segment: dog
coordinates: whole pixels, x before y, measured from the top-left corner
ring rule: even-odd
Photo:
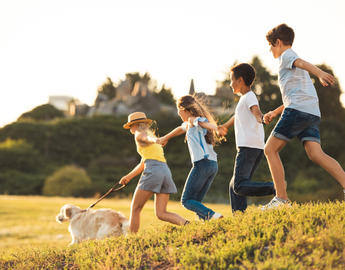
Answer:
[[[101,209],[93,210],[91,209],[83,210],[77,206],[66,204],[60,209],[60,213],[56,217],[56,221],[60,223],[69,220],[70,222],[68,229],[71,235],[72,239],[70,245],[78,243],[85,240],[98,239],[102,239],[106,237],[114,236],[127,235],[129,223],[128,220],[125,216],[120,213],[110,209]]]

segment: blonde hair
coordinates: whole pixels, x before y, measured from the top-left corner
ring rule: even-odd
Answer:
[[[217,125],[217,123],[212,115],[208,110],[206,106],[197,98],[194,96],[188,95],[184,95],[186,96],[183,96],[177,100],[177,107],[180,109],[185,110],[191,113],[192,116],[197,117],[204,117],[211,123]],[[217,143],[221,142],[222,139],[217,135],[215,131],[213,131],[207,130],[207,134],[205,135],[205,139],[208,144],[210,144],[214,145]]]
[[[141,132],[145,132],[150,136],[157,137],[156,135],[156,131],[153,124],[154,123],[156,122],[154,121],[153,120],[152,124],[144,123],[136,123],[135,125],[139,126],[138,127],[138,131]]]

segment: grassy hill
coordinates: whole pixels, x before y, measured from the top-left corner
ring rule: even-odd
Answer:
[[[151,201],[146,209],[150,213],[144,213],[146,227],[137,234],[126,237],[114,238],[98,241],[91,241],[70,247],[62,245],[49,246],[50,240],[44,245],[33,247],[26,245],[20,246],[21,240],[15,245],[7,247],[7,251],[2,251],[0,259],[0,269],[345,269],[345,202],[311,203],[300,205],[294,204],[292,208],[285,208],[263,212],[256,207],[251,206],[246,213],[231,214],[228,205],[211,205],[217,207],[217,211],[222,211],[226,217],[222,220],[205,222],[194,221],[189,225],[182,227],[167,225],[157,221],[153,216]],[[5,219],[1,219],[1,228],[17,215],[22,218],[26,212],[23,207],[32,210],[31,216],[40,212],[39,221],[34,223],[33,229],[37,229],[41,226],[45,231],[45,221],[49,215],[54,215],[58,210],[48,213],[49,204],[52,209],[67,199],[55,198],[30,197],[26,206],[21,203],[15,204],[16,200],[25,200],[24,197],[1,196],[1,202],[8,202],[21,214],[9,213],[11,208],[5,208],[2,204],[0,211]],[[123,208],[127,216],[129,204],[111,200],[106,200],[101,206],[112,206],[116,209]],[[186,210],[172,202],[172,208],[191,219],[190,212],[180,212]],[[79,199],[75,201],[84,208],[90,203],[90,199]],[[40,211],[41,206],[47,211],[45,215]],[[35,235],[38,239],[43,231]],[[7,234],[15,233],[9,229]],[[1,233],[1,238],[7,237]],[[56,233],[52,229],[51,234]]]

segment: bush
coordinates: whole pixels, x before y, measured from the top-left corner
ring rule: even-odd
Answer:
[[[41,155],[33,146],[22,139],[17,140],[7,139],[3,142],[0,142],[0,167],[1,171],[11,170],[15,170],[25,172],[36,172],[39,167],[38,165],[42,163]]]
[[[31,195],[40,194],[44,181],[44,176],[39,174],[29,174],[14,170],[9,170],[5,171],[0,171],[0,194],[19,195]]]
[[[46,179],[43,189],[43,195],[54,196],[86,196],[90,195],[91,187],[91,180],[84,169],[72,165],[68,165],[63,167],[59,169]]]

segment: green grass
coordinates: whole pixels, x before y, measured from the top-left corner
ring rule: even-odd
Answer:
[[[210,205],[215,209],[225,214],[225,218],[217,221],[201,222],[193,221],[189,226],[177,227],[160,222],[154,217],[152,201],[146,206],[142,215],[143,225],[138,234],[98,241],[90,241],[70,247],[66,247],[70,240],[67,231],[67,224],[61,226],[53,220],[61,205],[67,202],[86,207],[94,201],[90,199],[0,196],[0,236],[1,240],[0,269],[345,269],[345,203],[312,203],[300,205],[294,204],[292,208],[285,208],[262,212],[256,207],[250,207],[245,214],[239,213],[232,216],[228,205]],[[109,207],[121,211],[127,216],[129,212],[129,200],[120,200],[111,199],[100,202],[99,207]],[[184,209],[177,202],[170,202],[169,210],[174,211],[190,219],[194,219],[194,215]]]

